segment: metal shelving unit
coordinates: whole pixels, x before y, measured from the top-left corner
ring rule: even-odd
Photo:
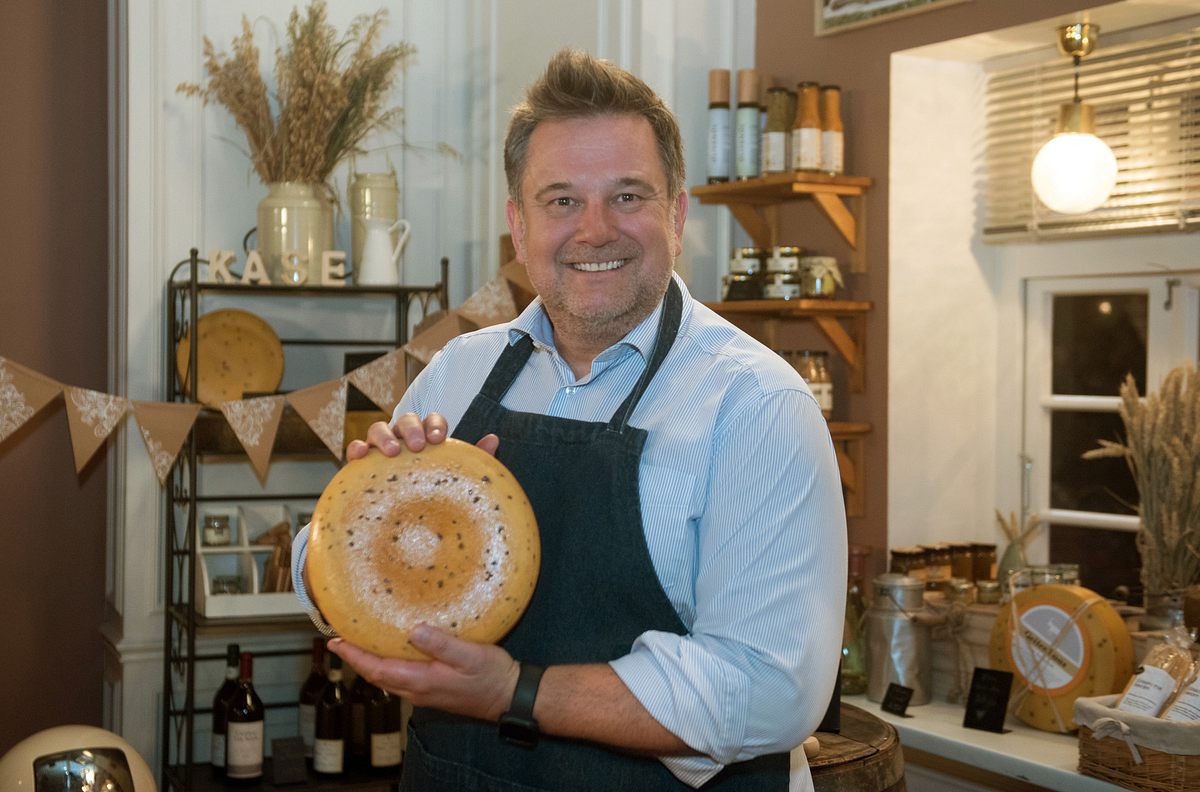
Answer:
[[[280,501],[315,500],[321,493],[200,493],[198,471],[208,455],[228,457],[228,450],[207,447],[213,444],[212,426],[225,420],[218,410],[203,409],[184,446],[169,479],[166,501],[165,582],[163,688],[161,719],[162,791],[224,789],[220,781],[213,779],[208,767],[196,765],[193,754],[196,717],[211,714],[211,707],[196,705],[196,663],[222,661],[223,653],[197,654],[198,636],[260,636],[274,632],[298,637],[297,647],[255,652],[256,657],[302,656],[310,652],[311,638],[317,634],[306,616],[206,618],[198,614],[194,600],[197,578],[197,505],[209,501]],[[403,346],[413,317],[429,317],[436,302],[438,310],[448,308],[448,259],[441,259],[441,281],[431,286],[369,287],[276,286],[201,282],[200,266],[206,263],[194,248],[188,257],[176,265],[167,284],[166,365],[167,401],[192,402],[176,373],[175,350],[184,335],[197,326],[203,297],[214,295],[288,300],[303,296],[320,300],[392,300],[395,334],[385,338],[280,338],[283,348],[318,345],[348,347]],[[390,789],[394,784],[371,774],[351,772],[333,781],[313,780],[308,789]],[[314,434],[308,447],[303,439],[277,444],[274,453],[291,459],[322,458],[330,455]],[[196,383],[198,343],[190,345],[186,382]],[[268,708],[296,707],[297,701],[267,704]]]

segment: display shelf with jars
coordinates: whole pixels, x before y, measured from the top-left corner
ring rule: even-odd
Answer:
[[[448,306],[447,261],[443,258],[440,283],[429,286],[266,286],[201,281],[202,261],[195,250],[176,268],[166,287],[165,368],[168,402],[205,402],[167,481],[164,553],[165,582],[162,723],[163,790],[224,789],[196,750],[196,719],[213,712],[200,704],[212,693],[205,687],[209,669],[222,657],[208,647],[221,638],[257,643],[256,656],[289,658],[308,654],[315,630],[290,591],[290,539],[306,520],[336,459],[290,405],[286,407],[268,458],[287,469],[258,481],[245,464],[249,458],[211,397],[205,400],[205,367],[215,372],[211,356],[201,366],[199,352],[206,342],[200,316],[225,310],[254,314],[277,333],[282,367],[300,379],[312,374],[337,378],[353,360],[402,347],[416,322]],[[322,785],[310,776],[308,789],[392,789],[394,784],[375,773],[351,773]],[[243,391],[221,397],[218,402],[282,393],[289,389],[286,380],[267,393]],[[266,710],[299,709],[298,698],[267,701]],[[243,355],[246,344],[235,338],[227,355]],[[347,410],[347,437],[362,434],[352,425],[352,410]],[[268,756],[263,785],[271,789],[271,762]]]
[[[872,182],[871,178],[802,171],[790,171],[782,173],[770,173],[752,178],[692,186],[691,193],[704,205],[726,205],[757,247],[772,248],[782,244],[780,236],[780,207],[784,202],[812,200],[850,247],[850,272],[866,272],[865,226],[866,208],[866,193]]]

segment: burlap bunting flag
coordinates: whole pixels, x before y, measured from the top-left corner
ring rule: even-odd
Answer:
[[[509,279],[498,273],[489,283],[477,291],[456,309],[459,314],[480,327],[484,327],[509,321],[517,317],[518,311]]]
[[[284,406],[284,396],[264,396],[250,399],[222,402],[220,408],[230,426],[245,450],[260,481],[265,483],[271,454]]]
[[[160,484],[165,485],[168,475],[185,440],[203,405],[192,403],[174,403],[133,401],[133,410],[153,467]]]
[[[123,397],[68,385],[64,390],[68,417],[68,423],[77,473],[81,472],[83,468],[124,417],[130,408],[130,402]]]
[[[407,385],[407,381],[404,355],[402,349],[396,349],[352,371],[347,375],[350,382],[378,407],[386,413],[390,415],[399,401]]]
[[[64,385],[41,374],[30,370],[0,356],[0,443],[6,439],[62,392]]]
[[[343,449],[347,384],[347,377],[341,377],[335,380],[326,381],[304,389],[292,392],[287,395],[287,400],[310,428],[340,461],[343,456]]]

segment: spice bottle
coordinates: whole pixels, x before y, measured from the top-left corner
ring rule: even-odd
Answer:
[[[709,71],[708,138],[708,183],[727,182],[730,177],[731,137],[730,78],[730,69],[714,69]]]
[[[831,419],[833,403],[833,384],[827,368],[827,352],[820,350],[800,350],[799,355],[799,362],[797,368],[802,377],[808,385],[821,409],[822,414],[827,420]]]
[[[800,171],[818,171],[821,166],[821,120],[819,107],[820,91],[818,84],[814,82],[800,82],[798,86],[798,99],[792,134],[792,169]]]
[[[759,95],[759,76],[755,69],[743,69],[737,71],[737,107],[735,119],[735,175],[737,179],[756,178],[759,174],[761,141]]]
[[[824,172],[837,175],[844,173],[844,133],[841,112],[841,102],[840,87],[832,85],[820,87],[822,138],[820,168]]]
[[[768,173],[781,173],[789,169],[787,153],[791,125],[789,91],[781,87],[768,88],[766,103],[767,118],[763,141],[763,172]]]

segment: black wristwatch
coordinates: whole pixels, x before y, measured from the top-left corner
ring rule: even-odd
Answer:
[[[541,678],[545,670],[544,667],[528,663],[521,663],[518,680],[509,709],[499,719],[498,737],[504,742],[527,749],[533,749],[537,744],[540,734],[539,726],[533,715],[534,704]]]

